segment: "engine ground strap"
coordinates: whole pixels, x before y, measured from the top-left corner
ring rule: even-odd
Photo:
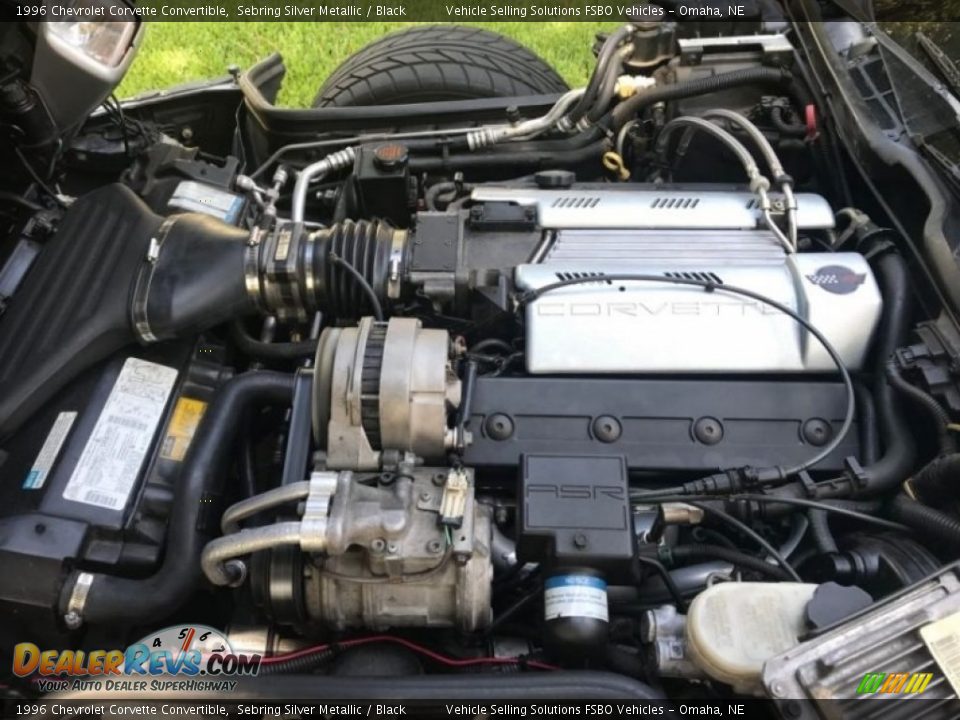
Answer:
[[[381,449],[380,398],[380,385],[382,370],[384,349],[387,331],[387,323],[374,323],[371,327],[364,351],[363,366],[361,374],[361,425],[373,449]]]

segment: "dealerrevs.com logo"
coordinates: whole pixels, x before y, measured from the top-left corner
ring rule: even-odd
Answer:
[[[14,647],[13,673],[20,678],[33,678],[41,692],[69,690],[144,691],[232,690],[237,683],[226,678],[256,675],[260,670],[261,656],[235,652],[227,638],[219,630],[201,625],[182,625],[169,627],[145,637],[123,650],[43,650],[33,643],[20,643]]]

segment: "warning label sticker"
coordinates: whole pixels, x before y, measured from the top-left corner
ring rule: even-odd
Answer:
[[[960,692],[960,611],[920,628],[920,635],[955,692]]]
[[[173,368],[135,358],[129,358],[125,362],[63,493],[65,499],[116,510],[124,508],[137,479],[178,374]]]
[[[187,397],[180,397],[177,403],[168,426],[167,435],[161,447],[160,457],[178,462],[183,460],[199,424],[207,407],[207,402]]]

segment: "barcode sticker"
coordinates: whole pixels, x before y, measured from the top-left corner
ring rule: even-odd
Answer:
[[[960,696],[960,611],[942,619],[929,624],[920,629],[921,636],[927,647],[955,692]]]
[[[175,369],[136,358],[127,358],[63,493],[64,499],[119,511],[124,508],[138,477],[178,374]]]
[[[50,430],[22,486],[25,489],[38,489],[42,488],[58,456],[62,446],[68,435],[77,416],[77,411],[65,411],[59,413]]]

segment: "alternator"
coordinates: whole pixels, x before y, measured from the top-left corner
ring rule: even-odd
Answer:
[[[412,318],[391,318],[387,324],[368,317],[362,319],[357,327],[326,329],[321,336],[317,351],[313,406],[313,425],[317,445],[326,449],[326,468],[367,470],[381,468],[384,450],[411,453],[427,460],[440,460],[455,443],[455,431],[448,426],[448,416],[460,404],[461,386],[451,366],[451,346],[449,334],[445,330],[423,329],[420,321]]]

